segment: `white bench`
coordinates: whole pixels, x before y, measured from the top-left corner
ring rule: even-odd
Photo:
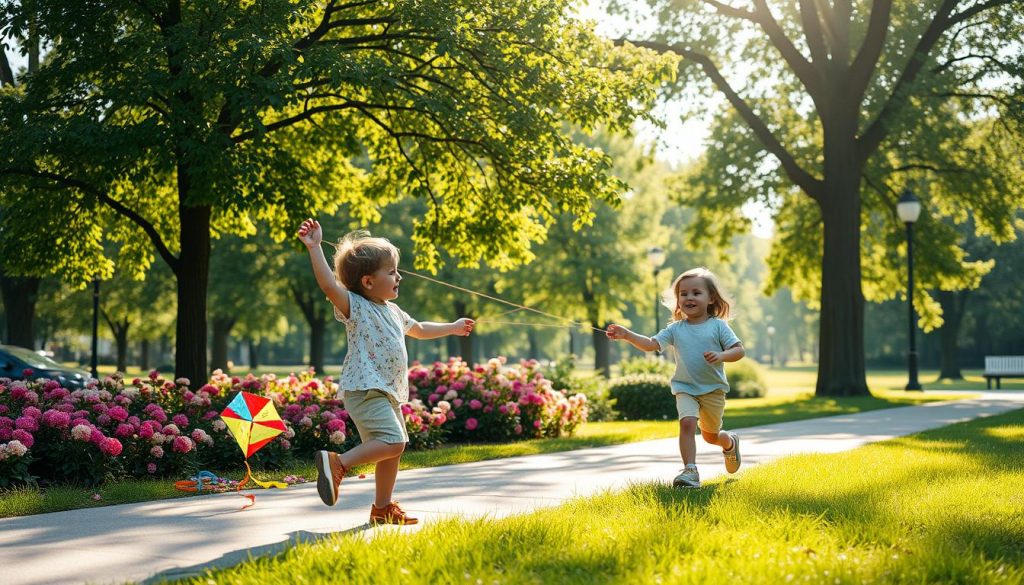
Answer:
[[[1001,377],[1017,377],[1024,378],[1024,356],[986,356],[984,377],[986,378],[987,388],[991,389],[991,382],[995,378],[997,390],[1001,388]]]

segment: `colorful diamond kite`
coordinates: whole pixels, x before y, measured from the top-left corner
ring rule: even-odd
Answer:
[[[222,412],[220,416],[227,426],[247,459],[280,434],[286,430],[285,426],[270,399],[243,391],[238,393]]]

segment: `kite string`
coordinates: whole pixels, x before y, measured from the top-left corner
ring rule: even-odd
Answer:
[[[584,324],[568,318],[542,311],[538,309],[496,297],[446,282],[405,269],[400,269],[400,272],[425,280],[460,291],[514,307],[514,310],[499,314],[498,317],[521,310],[531,311],[547,317],[570,323],[567,325],[536,324],[513,322],[500,322],[487,319],[486,322],[495,324],[556,327],[566,328],[579,327],[584,327],[601,332],[607,332],[604,329]],[[327,240],[321,240],[325,243],[337,249],[339,245]]]

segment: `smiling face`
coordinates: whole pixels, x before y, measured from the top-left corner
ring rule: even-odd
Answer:
[[[377,302],[381,303],[397,298],[399,293],[399,284],[402,279],[396,264],[393,260],[389,259],[384,261],[378,269],[372,273],[363,277],[361,281],[362,287],[368,297]]]
[[[677,284],[676,290],[677,296],[677,310],[681,311],[687,321],[694,323],[706,320],[708,313],[708,306],[713,301],[707,283],[703,277],[692,276],[681,279]]]

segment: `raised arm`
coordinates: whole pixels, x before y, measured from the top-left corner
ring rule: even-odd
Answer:
[[[660,345],[653,338],[644,336],[637,334],[626,328],[618,325],[612,324],[607,327],[606,334],[609,339],[618,340],[625,340],[638,349],[642,351],[657,351],[661,350]]]
[[[437,338],[449,335],[466,336],[471,333],[475,324],[473,319],[463,318],[451,323],[420,322],[409,329],[407,335],[416,339],[424,340]]]
[[[319,286],[333,304],[346,318],[350,316],[350,306],[349,291],[335,279],[333,271],[328,263],[321,247],[322,235],[322,229],[317,220],[307,219],[302,224],[296,234],[307,248],[316,280]]]

